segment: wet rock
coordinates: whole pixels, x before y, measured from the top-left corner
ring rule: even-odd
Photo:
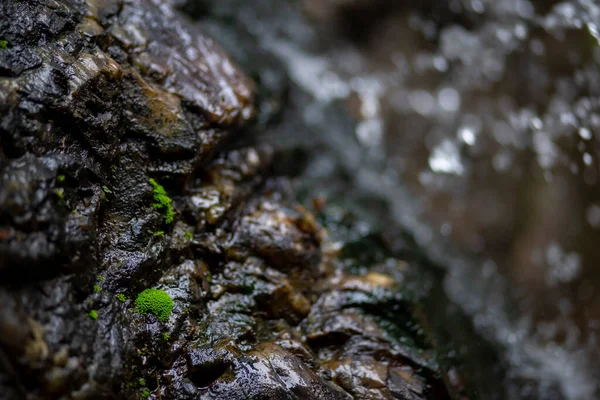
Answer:
[[[39,158],[29,154],[20,158],[14,160],[3,169],[0,184],[3,189],[0,193],[0,218],[7,222],[1,230],[0,255],[1,264],[0,273],[7,279],[19,279],[20,272],[13,269],[18,265],[22,266],[25,262],[29,267],[29,280],[34,276],[47,276],[60,267],[61,258],[65,257],[65,219],[67,212],[64,208],[64,188],[52,188],[57,170],[57,162],[51,158]],[[53,267],[43,266],[40,263],[54,261]]]
[[[192,377],[192,382],[196,385],[200,399],[243,398],[286,399],[300,399],[304,398],[321,399],[345,399],[350,397],[334,385],[325,381],[317,375],[298,358],[272,343],[263,343],[245,353],[231,345],[217,343],[214,348],[195,349],[188,354],[188,363]]]
[[[8,43],[0,52],[0,375],[0,393],[8,398],[53,399],[141,398],[162,399],[267,399],[428,398],[432,387],[443,387],[437,368],[429,361],[431,350],[414,332],[411,305],[394,273],[367,271],[376,265],[373,258],[355,260],[365,272],[352,274],[345,266],[343,243],[334,244],[313,214],[298,204],[290,178],[273,176],[273,147],[249,137],[252,129],[267,129],[284,103],[281,75],[256,87],[214,41],[172,7],[176,2],[124,0],[82,1],[37,1],[0,3],[0,15],[15,16],[0,21],[0,37]],[[135,304],[139,294],[152,287],[172,300],[172,311],[167,314],[142,313]],[[250,125],[256,112],[255,90],[260,96],[258,125]],[[173,207],[173,213],[165,216],[165,203]],[[164,203],[155,203],[158,187]]]
[[[312,275],[318,274],[318,268],[321,257],[319,246],[320,238],[320,233],[311,215],[305,212],[300,208],[293,209],[281,203],[267,197],[257,199],[250,203],[245,213],[233,227],[233,231],[227,243],[227,257],[231,259],[237,259],[257,254],[275,268],[288,273],[300,279],[310,280]]]
[[[352,395],[359,398],[376,399],[408,398],[413,399],[426,398],[434,393],[435,389],[426,379],[420,380],[425,375],[434,376],[439,373],[439,367],[435,362],[427,344],[410,323],[410,303],[405,301],[393,287],[399,284],[391,276],[373,273],[365,277],[348,277],[328,287],[331,292],[325,292],[311,310],[311,313],[301,326],[310,346],[322,360],[324,369],[328,370],[334,381]],[[420,376],[413,376],[416,369],[422,370]],[[399,336],[399,331],[405,331]]]

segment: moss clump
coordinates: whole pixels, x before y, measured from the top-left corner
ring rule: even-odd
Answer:
[[[96,310],[91,310],[88,314],[87,313],[88,317],[94,320],[96,320],[98,318],[98,314]]]
[[[54,194],[60,199],[64,199],[64,189],[62,188],[56,188],[54,189],[53,190]]]
[[[171,314],[174,304],[172,298],[165,292],[158,289],[151,288],[145,290],[139,294],[136,300],[137,312],[144,314],[152,313],[162,322],[166,322]]]
[[[164,231],[158,231],[154,233],[153,236],[156,237],[164,237],[165,234]]]
[[[5,40],[0,40],[0,49],[6,49],[8,45],[8,42]]]
[[[153,205],[154,209],[161,210],[164,214],[165,222],[168,224],[172,223],[174,219],[174,212],[171,199],[166,193],[162,185],[158,184],[155,179],[150,178],[149,182],[153,187],[154,191],[154,195],[153,193],[155,203]]]
[[[115,296],[117,300],[121,302],[125,302],[126,300],[126,296],[122,293],[120,293]]]
[[[143,399],[147,399],[149,397],[150,393],[149,389],[147,388],[145,388],[141,391],[140,396]]]
[[[110,194],[113,192],[105,185],[103,185],[102,188],[105,193]]]
[[[58,175],[57,177],[57,181],[60,182],[64,182],[66,178],[65,179],[65,175]]]
[[[165,341],[169,341],[170,337],[170,334],[168,332],[164,332],[162,336]]]
[[[99,285],[94,285],[93,288],[94,293],[100,293],[102,289]]]
[[[141,386],[145,386],[146,384],[146,383],[145,379],[141,378],[139,379],[139,383]]]
[[[188,240],[190,240],[194,237],[193,236],[192,232],[185,232],[184,234],[184,238]]]

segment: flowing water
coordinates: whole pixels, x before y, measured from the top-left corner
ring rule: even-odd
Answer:
[[[386,213],[409,232],[435,262],[447,268],[443,285],[446,295],[470,317],[477,332],[497,348],[506,367],[502,382],[506,398],[565,399],[591,399],[600,397],[597,334],[600,327],[600,245],[599,143],[600,123],[600,8],[595,1],[459,0],[444,2],[416,1],[240,1],[216,1],[208,8],[213,16],[257,41],[260,51],[251,59],[239,60],[244,65],[253,65],[262,84],[274,91],[285,89],[277,69],[282,67],[303,92],[290,100],[293,115],[275,132],[267,130],[266,137],[283,146],[298,142],[315,149],[302,178],[310,181],[312,194],[326,193],[328,178],[342,169],[351,175],[352,189],[345,196],[359,199],[366,193],[384,200],[391,207]],[[235,38],[228,37],[216,22],[205,27],[236,57]],[[354,121],[339,116],[349,112]]]

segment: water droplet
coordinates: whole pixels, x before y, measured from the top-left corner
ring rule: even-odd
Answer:
[[[590,130],[590,129],[582,127],[582,128],[579,129],[579,135],[582,139],[586,140],[590,140],[592,138],[592,134]]]
[[[433,64],[436,69],[441,72],[443,72],[447,71],[448,67],[448,63],[444,57],[440,56],[436,56],[433,60]]]
[[[428,161],[430,167],[433,172],[462,175],[464,171],[464,167],[462,163],[459,151],[456,145],[451,141],[445,138],[432,152]]]
[[[362,144],[367,147],[374,147],[378,146],[381,142],[383,134],[382,121],[379,119],[370,119],[361,122],[357,125],[356,129],[356,133],[357,137]]]
[[[533,136],[533,146],[536,153],[539,165],[544,169],[551,168],[554,164],[558,155],[558,149],[551,139],[546,133],[542,132],[536,132]]]
[[[466,144],[470,146],[474,144],[476,140],[476,136],[477,132],[473,129],[470,127],[465,126],[460,128],[458,134],[458,138]]]
[[[496,36],[502,43],[506,45],[510,42],[512,35],[510,31],[506,29],[500,28],[499,27],[496,31]]]
[[[521,39],[521,40],[526,38],[527,34],[527,28],[524,24],[520,23],[516,25],[514,31],[517,38]]]
[[[471,0],[471,7],[473,11],[480,14],[484,12],[485,10],[484,6],[481,0]]]
[[[546,249],[545,259],[548,266],[547,277],[546,275],[547,281],[550,286],[555,286],[560,283],[567,283],[573,281],[578,276],[581,269],[581,258],[577,252],[567,252],[563,250],[559,244],[555,242],[551,242]]]
[[[434,98],[429,92],[422,90],[418,90],[413,92],[409,96],[409,101],[413,109],[420,114],[427,116],[432,114],[435,109],[435,104],[436,102]]]
[[[441,107],[444,111],[451,112],[456,112],[460,107],[461,103],[461,99],[459,93],[453,88],[446,87],[441,89],[438,93],[438,101]]]
[[[587,23],[587,28],[590,34],[593,36],[597,43],[600,43],[600,33],[597,25],[596,25],[592,23]]]

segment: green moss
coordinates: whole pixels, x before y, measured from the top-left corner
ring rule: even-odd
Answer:
[[[158,231],[154,233],[153,236],[156,237],[164,237],[164,233],[165,235],[164,231]]]
[[[102,288],[98,285],[94,285],[93,287],[93,291],[96,293],[100,293],[102,290]]]
[[[60,182],[64,182],[65,180],[65,176],[63,175],[58,175],[57,177],[57,181]]]
[[[145,386],[146,384],[146,383],[145,379],[141,378],[139,379],[139,383],[141,386]]]
[[[104,276],[100,275],[98,276],[97,276],[96,280],[99,282],[105,281],[103,280],[105,279]]]
[[[150,288],[145,290],[139,294],[136,300],[137,312],[144,314],[152,313],[162,322],[166,322],[171,314],[174,304],[172,298],[164,291],[157,289]]]
[[[5,40],[0,40],[0,49],[6,49],[8,45],[8,42]]]
[[[96,310],[91,310],[88,314],[87,313],[88,317],[94,320],[96,320],[98,318],[98,314]]]
[[[54,194],[60,199],[62,200],[64,197],[64,189],[62,188],[57,188],[53,189]]]
[[[162,338],[166,341],[169,341],[170,337],[170,334],[168,332],[164,332],[162,336],[164,337]]]
[[[174,211],[172,205],[172,201],[170,197],[166,193],[163,187],[155,180],[151,178],[149,182],[153,187],[154,191],[154,195],[153,193],[155,203],[153,205],[154,209],[160,210],[164,213],[165,221],[168,224],[172,223],[174,219]]]
[[[148,388],[144,388],[141,392],[140,395],[141,399],[147,399],[149,397],[150,393],[149,389]]]
[[[105,185],[103,185],[102,188],[105,193],[110,194],[113,192]]]
[[[120,293],[115,296],[117,300],[121,302],[125,302],[126,300],[126,296],[122,293]]]
[[[188,240],[191,240],[193,236],[192,233],[193,232],[185,232],[184,234],[184,238]]]
[[[111,171],[114,173],[117,171],[118,167],[116,165],[112,165],[111,167]]]

